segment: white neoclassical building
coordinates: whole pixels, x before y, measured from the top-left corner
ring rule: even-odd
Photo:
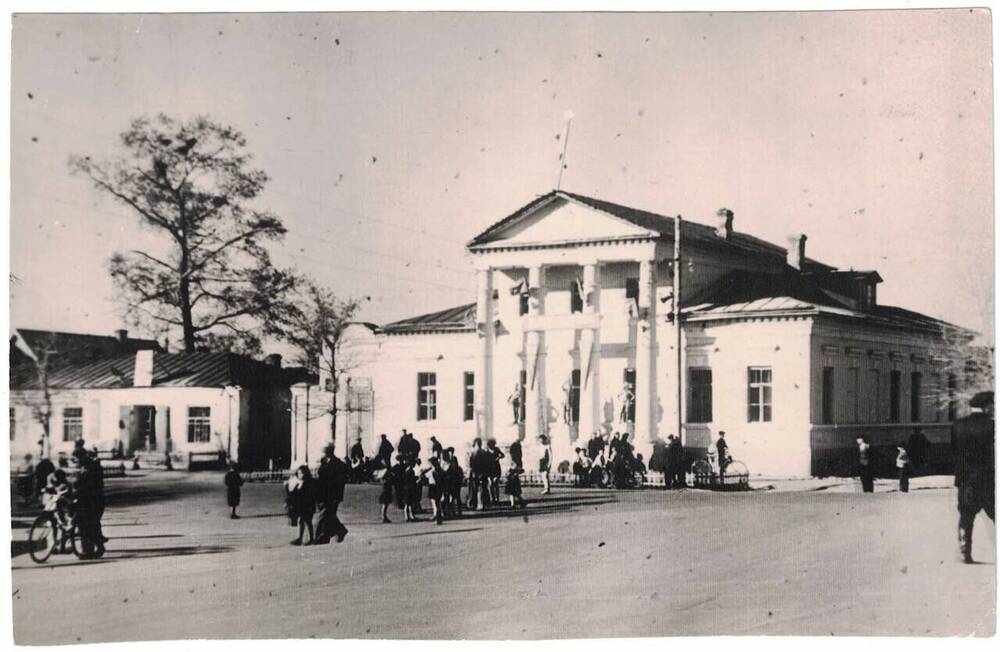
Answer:
[[[878,274],[873,271],[842,271],[805,257],[806,236],[791,236],[787,249],[735,230],[733,212],[721,209],[713,226],[682,220],[680,243],[681,326],[674,320],[675,219],[559,190],[539,197],[474,238],[466,247],[478,270],[476,302],[384,325],[352,325],[345,350],[351,361],[350,379],[340,399],[338,446],[343,452],[357,437],[372,454],[382,432],[395,444],[402,427],[411,431],[427,446],[430,435],[462,452],[475,436],[497,439],[503,446],[522,439],[527,465],[539,455],[538,434],[550,436],[556,463],[573,459],[573,450],[596,432],[624,431],[648,461],[653,442],[678,431],[690,456],[699,456],[723,429],[734,455],[757,474],[791,476],[842,472],[853,455],[854,438],[861,433],[886,450],[919,427],[934,447],[943,448],[960,378],[953,375],[943,334],[972,335],[935,319],[877,303]],[[319,386],[294,388],[293,408],[296,459],[315,458],[330,434],[328,410],[308,412],[304,406],[330,404],[323,376]]]

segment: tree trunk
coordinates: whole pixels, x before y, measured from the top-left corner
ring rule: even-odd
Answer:
[[[338,407],[337,401],[338,397],[338,391],[335,389],[333,393],[331,413],[331,443],[335,446],[337,435]]]
[[[179,286],[179,294],[185,352],[192,353],[195,351],[195,336],[193,324],[190,294],[190,286],[189,281],[186,275],[188,267],[187,255],[183,254],[180,266],[181,278]]]

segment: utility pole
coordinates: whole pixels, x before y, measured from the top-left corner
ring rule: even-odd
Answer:
[[[683,427],[684,418],[682,410],[683,406],[683,363],[682,340],[681,305],[681,277],[682,273],[681,254],[681,229],[682,217],[678,214],[674,220],[674,243],[672,297],[675,334],[676,368],[676,410],[677,418],[676,427],[678,436],[684,444]]]

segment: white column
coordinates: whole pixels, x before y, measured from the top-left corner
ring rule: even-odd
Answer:
[[[491,269],[479,269],[477,273],[477,308],[476,312],[477,332],[480,347],[475,374],[474,383],[477,436],[485,440],[493,436],[493,418],[492,385],[494,326],[493,275]]]
[[[641,260],[640,265],[639,290],[639,318],[637,326],[636,363],[636,403],[635,444],[636,452],[642,452],[646,461],[648,461],[654,439],[657,435],[657,426],[656,422],[659,410],[655,352],[656,346],[656,260]]]
[[[593,432],[600,430],[601,425],[599,379],[600,361],[601,357],[600,328],[587,328],[582,331],[580,339],[581,390],[580,418],[578,428],[578,445],[584,445],[590,438]],[[599,313],[600,288],[599,267],[595,262],[583,266],[584,314],[592,315]]]
[[[545,432],[546,402],[544,375],[544,356],[541,351],[544,346],[544,334],[539,330],[528,330],[525,335],[525,355],[527,378],[525,417],[525,448],[529,450],[538,447],[537,437]],[[544,313],[544,268],[540,266],[529,268],[529,286],[530,290],[528,315],[532,317],[539,316]]]

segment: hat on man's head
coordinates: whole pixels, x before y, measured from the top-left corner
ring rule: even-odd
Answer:
[[[994,391],[982,391],[974,395],[970,401],[970,406],[979,409],[994,405]]]

